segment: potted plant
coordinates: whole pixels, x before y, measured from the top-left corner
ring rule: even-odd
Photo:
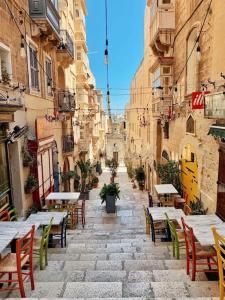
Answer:
[[[203,207],[202,201],[199,199],[198,199],[194,201],[190,201],[190,205],[192,212],[191,214],[194,215],[206,215],[206,214],[208,210],[207,208],[206,211]]]
[[[102,205],[105,201],[106,203],[106,212],[109,213],[115,213],[116,211],[116,207],[115,203],[117,199],[119,199],[120,190],[119,187],[118,183],[113,183],[106,185],[105,183],[101,190],[99,195],[102,200]]]
[[[79,167],[81,175],[81,190],[80,199],[83,199],[88,200],[89,198],[89,188],[90,178],[92,170],[91,164],[90,160],[85,161],[82,159],[77,162],[77,166]],[[87,179],[89,179],[89,181],[87,184]]]
[[[77,193],[80,189],[80,177],[75,171],[74,182],[74,191],[77,191]]]
[[[143,191],[145,183],[145,172],[143,167],[141,166],[136,169],[135,170],[135,179],[137,180],[139,187],[139,189]]]
[[[39,210],[37,206],[38,205],[33,204],[26,210],[25,215],[25,219],[26,219],[32,214],[34,214],[38,212]]]
[[[97,188],[98,186],[99,180],[97,176],[94,176],[92,180],[92,184],[93,188]]]
[[[29,175],[27,178],[26,182],[25,183],[24,189],[26,194],[28,194],[32,192],[36,188],[38,184],[37,180],[33,175]]]

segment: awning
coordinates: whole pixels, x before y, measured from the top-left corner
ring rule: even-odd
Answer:
[[[225,139],[225,125],[219,125],[213,124],[210,128],[208,134],[209,135],[213,135],[211,136],[222,138],[220,139]]]

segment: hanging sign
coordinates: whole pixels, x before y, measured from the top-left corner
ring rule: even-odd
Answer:
[[[204,92],[193,92],[192,95],[192,109],[204,109],[205,98],[205,94],[209,94],[211,92],[207,91],[202,91]]]

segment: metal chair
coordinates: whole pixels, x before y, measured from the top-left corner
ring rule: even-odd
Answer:
[[[48,243],[52,244],[53,242],[53,238],[59,239],[61,244],[61,248],[66,247],[66,237],[67,229],[68,219],[68,215],[64,217],[61,225],[52,225],[50,231],[50,242]]]
[[[185,240],[186,252],[186,258],[187,266],[186,268],[188,276],[190,273],[190,267],[192,267],[191,273],[192,271],[191,280],[195,282],[196,274],[197,272],[212,273],[218,272],[218,268],[216,269],[211,268],[214,266],[218,267],[217,266],[217,260],[216,258],[217,254],[214,248],[212,247],[204,247],[197,243],[194,236],[193,229],[190,227],[185,223],[183,218],[181,218],[184,231]],[[207,265],[208,269],[205,268]],[[206,262],[203,261],[206,260]]]
[[[14,290],[19,288],[11,284],[13,283],[18,283],[21,297],[26,298],[24,286],[24,281],[28,278],[30,279],[31,289],[34,290],[35,286],[34,287],[33,266],[33,262],[32,258],[33,252],[33,242],[34,238],[35,226],[33,225],[31,230],[25,235],[21,238],[16,241],[16,253],[11,253],[7,254],[4,258],[0,260],[0,283],[5,284],[3,283],[8,283],[8,287],[1,287],[0,292],[7,290]],[[2,279],[3,275],[8,275],[8,279]],[[16,279],[12,279],[12,275],[16,275]]]

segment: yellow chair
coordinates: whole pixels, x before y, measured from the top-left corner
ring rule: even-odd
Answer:
[[[146,224],[146,234],[150,235],[150,218],[148,212],[147,213],[147,208],[143,205],[144,212],[145,216]]]
[[[219,282],[220,296],[220,300],[223,300],[224,298],[225,279],[224,279],[225,261],[225,238],[220,235],[217,231],[215,227],[212,227],[215,243],[217,255],[218,264],[219,276]]]

